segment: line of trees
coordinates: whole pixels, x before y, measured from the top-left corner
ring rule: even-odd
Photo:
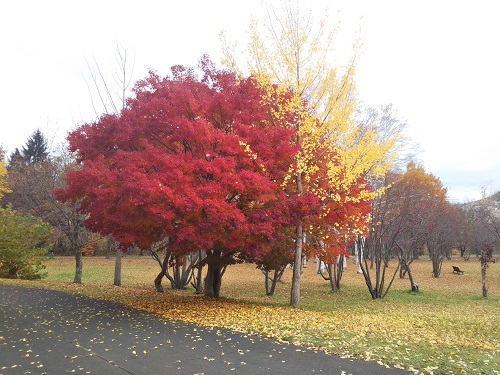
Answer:
[[[466,261],[474,253],[481,262],[483,296],[487,297],[486,274],[489,263],[494,261],[493,253],[499,238],[498,194],[467,204],[457,205],[446,202],[446,191],[439,180],[414,163],[409,163],[405,172],[391,171],[376,182],[383,187],[383,193],[371,202],[370,231],[367,236],[357,236],[357,259],[372,298],[381,298],[386,295],[394,278],[408,276],[411,290],[418,291],[418,285],[411,272],[411,263],[426,251],[432,262],[432,276],[439,277],[443,259],[451,256],[452,249],[457,249]],[[51,192],[54,186],[63,186],[61,179],[65,174],[57,171],[77,168],[76,163],[69,163],[61,156],[50,156],[47,150],[36,155],[35,150],[45,150],[38,145],[30,151],[30,144],[47,144],[39,129],[28,140],[22,151],[15,150],[11,155],[7,168],[3,168],[0,183],[2,187],[2,221],[4,225],[1,229],[2,277],[37,278],[42,268],[39,256],[45,254],[55,243],[57,252],[67,251],[80,254],[83,243],[95,236],[84,227],[85,215],[78,213],[79,203],[64,204],[55,200]],[[170,235],[148,247],[150,254],[156,255],[161,271],[155,281],[156,289],[161,290],[161,278],[168,278],[173,288],[184,288],[191,282],[197,292],[202,293],[201,268],[215,259],[221,266],[214,279],[219,292],[221,279],[227,265],[240,261],[253,261],[265,274],[267,295],[273,295],[275,287],[287,265],[294,262],[294,228],[289,221],[287,226],[281,226],[278,237],[266,239],[265,251],[220,253],[216,258],[217,251],[203,252],[199,246],[197,251],[175,251]],[[313,236],[305,240],[307,256],[318,255],[320,260],[326,262],[326,271],[333,290],[338,289],[342,274],[342,256],[328,254]],[[72,227],[77,229],[77,242],[67,236],[75,236],[64,217],[71,217]],[[388,261],[398,261],[397,268],[386,276]],[[82,268],[76,268],[74,282],[81,282]],[[98,237],[110,247],[114,244],[108,237]],[[15,242],[16,234],[23,233],[25,241]],[[163,261],[157,254],[158,249],[166,249]],[[25,228],[31,225],[30,238]],[[180,221],[173,225],[174,230],[180,226]]]
[[[197,291],[209,296],[219,296],[222,278],[227,266],[242,261],[252,261],[265,273],[267,295],[271,295],[287,264],[294,264],[289,305],[299,306],[302,258],[316,256],[325,264],[332,289],[339,289],[342,273],[341,261],[355,243],[358,250],[358,262],[372,298],[384,298],[396,276],[409,277],[411,290],[419,291],[411,272],[411,263],[424,248],[433,262],[432,276],[439,277],[443,259],[451,254],[451,248],[459,246],[463,255],[475,251],[483,263],[484,278],[494,247],[498,245],[498,215],[486,202],[472,208],[450,205],[440,181],[413,162],[398,172],[401,151],[405,144],[404,123],[397,120],[390,107],[362,110],[357,100],[354,77],[359,48],[355,42],[353,55],[344,68],[332,64],[334,34],[328,32],[326,22],[313,22],[310,14],[304,18],[297,7],[284,1],[282,13],[269,5],[267,27],[252,24],[248,64],[240,69],[236,52],[225,49],[227,68],[219,69],[204,55],[196,67],[172,66],[170,76],[162,77],[153,72],[136,83],[129,98],[124,95],[129,86],[126,50],[117,47],[120,95],[115,100],[100,68],[92,72],[89,87],[95,86],[104,113],[94,121],[81,125],[68,136],[69,150],[50,155],[44,135],[37,130],[22,149],[13,151],[6,170],[0,163],[0,195],[3,206],[10,204],[15,210],[38,217],[51,226],[76,257],[75,282],[82,282],[82,246],[94,235],[118,246],[114,285],[121,285],[121,253],[133,247],[152,254],[161,269],[154,282],[157,291],[163,291],[161,281],[165,276],[173,287],[183,288],[191,282]],[[385,275],[390,259],[399,261],[393,275]],[[204,283],[200,271],[206,266]]]
[[[500,214],[498,196],[487,197],[470,204],[452,204],[446,200],[446,191],[439,179],[430,173],[426,173],[423,167],[410,162],[405,171],[387,173],[384,179],[378,182],[384,186],[384,192],[373,201],[372,206],[370,233],[367,237],[359,237],[356,244],[359,250],[356,256],[372,298],[384,298],[398,272],[401,279],[408,275],[411,291],[419,292],[419,287],[411,272],[411,263],[421,255],[427,252],[432,264],[432,277],[440,277],[443,260],[452,256],[452,251],[460,249],[462,257],[468,260],[471,253],[476,254],[482,265],[482,274],[483,296],[487,296],[486,279],[486,270],[490,262],[494,261],[493,249],[499,246],[500,240],[499,234]],[[393,258],[399,262],[391,275],[386,275],[387,265]]]

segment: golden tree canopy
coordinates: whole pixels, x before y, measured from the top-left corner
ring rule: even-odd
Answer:
[[[297,158],[297,170],[290,171],[289,179],[300,175],[307,184],[307,190],[325,199],[339,199],[339,192],[349,192],[355,185],[358,189],[361,180],[367,181],[362,194],[342,194],[344,200],[373,198],[378,191],[373,191],[368,184],[370,180],[383,176],[397,156],[393,149],[401,134],[396,132],[389,137],[379,135],[374,127],[358,122],[354,115],[358,105],[355,83],[355,70],[360,51],[359,37],[355,40],[351,57],[344,66],[335,65],[335,38],[337,29],[330,30],[327,18],[316,21],[311,13],[301,13],[297,2],[283,1],[279,10],[268,4],[267,9],[268,18],[263,28],[257,19],[252,22],[250,29],[250,40],[247,52],[246,70],[255,77],[262,86],[278,85],[282,91],[291,92],[294,98],[288,105],[293,105],[300,117],[297,141],[301,145]],[[314,177],[321,167],[329,181],[328,190],[314,182]],[[225,62],[237,71],[236,56],[229,48],[225,48]],[[282,113],[289,112],[290,108],[283,108],[274,115],[280,117]]]

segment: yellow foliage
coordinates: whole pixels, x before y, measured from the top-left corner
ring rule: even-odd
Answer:
[[[7,170],[6,170],[4,161],[0,159],[0,200],[7,192],[8,194],[11,190],[8,188],[6,179],[5,178],[7,174]]]
[[[264,29],[256,19],[252,22],[250,28],[250,40],[247,52],[247,69],[268,92],[263,101],[269,100],[276,84],[280,92],[292,93],[292,100],[283,107],[277,106],[273,116],[282,121],[285,113],[291,111],[297,113],[296,123],[298,134],[297,141],[301,146],[296,158],[296,171],[292,168],[282,186],[294,181],[298,174],[306,183],[303,187],[323,200],[327,199],[339,201],[341,193],[346,202],[352,199],[371,199],[381,191],[372,191],[368,185],[364,185],[361,195],[350,198],[349,193],[359,182],[360,177],[368,181],[384,175],[396,157],[393,151],[396,140],[401,136],[396,133],[386,139],[355,119],[354,115],[357,107],[355,80],[355,69],[360,50],[359,40],[354,45],[353,56],[343,69],[335,64],[333,53],[335,31],[328,32],[326,18],[315,23],[310,14],[303,18],[297,6],[285,1],[282,5],[283,14],[277,15],[274,8],[268,9],[269,23]],[[312,179],[321,167],[328,179],[328,191],[320,187],[320,182]],[[233,51],[225,48],[225,62],[238,72]],[[361,226],[367,220],[359,220]],[[273,20],[276,15],[280,22]]]

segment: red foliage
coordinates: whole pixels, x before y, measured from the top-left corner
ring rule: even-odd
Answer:
[[[125,248],[134,244],[144,249],[166,237],[170,238],[170,250],[183,253],[202,249],[207,250],[220,243],[228,250],[243,252],[252,257],[270,251],[269,243],[281,235],[283,227],[294,225],[298,218],[309,214],[310,209],[318,206],[317,200],[310,195],[299,196],[285,193],[280,185],[294,160],[297,149],[294,141],[293,114],[279,122],[272,117],[270,105],[263,105],[261,92],[252,78],[237,80],[233,74],[216,70],[207,57],[200,62],[202,76],[198,77],[195,70],[179,66],[172,67],[172,77],[161,78],[153,73],[136,85],[134,98],[128,100],[127,106],[119,116],[104,115],[97,122],[83,125],[69,135],[70,149],[77,152],[81,168],[67,174],[67,189],[55,191],[60,200],[81,200],[81,212],[88,214],[85,225],[91,230],[106,235],[110,234]],[[288,100],[288,96],[275,94],[274,103]]]
[[[306,250],[310,255],[317,254],[326,263],[334,263],[338,255],[349,256],[347,245],[355,240],[357,235],[365,235],[368,230],[368,216],[372,208],[372,197],[366,193],[371,190],[369,184],[363,178],[359,178],[353,183],[349,185],[344,185],[340,188],[331,185],[331,180],[326,174],[328,169],[326,164],[335,160],[335,156],[318,149],[317,163],[318,169],[316,173],[309,176],[309,182],[305,182],[306,189],[324,192],[318,208],[320,214],[307,217],[304,221],[306,231],[311,238]],[[340,182],[345,180],[341,170],[337,178]]]

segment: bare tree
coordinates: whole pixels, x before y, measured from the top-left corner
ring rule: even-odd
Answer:
[[[471,232],[471,242],[477,256],[481,263],[482,293],[483,297],[487,297],[486,273],[490,263],[495,262],[493,254],[495,247],[500,246],[500,190],[488,197],[483,188],[483,199],[473,203],[471,208],[475,216],[474,225]]]
[[[397,111],[392,104],[389,104],[378,107],[364,106],[360,105],[356,112],[356,120],[359,125],[360,129],[364,129],[364,132],[374,131],[378,134],[378,138],[381,143],[387,142],[389,140],[394,143],[391,153],[387,156],[393,164],[392,170],[398,171],[404,170],[407,164],[415,159],[415,155],[418,150],[418,145],[413,142],[406,134],[408,124],[405,119],[401,119]],[[360,136],[364,133],[360,131]],[[392,157],[397,154],[397,158]]]
[[[448,202],[435,207],[428,223],[428,228],[425,241],[429,256],[432,263],[432,273],[433,277],[439,277],[440,275],[443,261],[448,255],[456,243],[456,237],[450,222],[451,216],[451,206]]]
[[[395,234],[397,230],[395,223],[395,218],[390,216],[392,212],[391,208],[392,204],[390,200],[380,197],[373,202],[370,233],[366,238],[359,236],[357,240],[358,254],[358,261],[366,284],[373,299],[385,297],[390,288],[400,266],[400,262],[386,286],[386,279],[387,260],[395,244]],[[368,265],[368,258],[374,266],[374,271],[370,271],[371,266]],[[364,254],[363,258],[360,254]]]
[[[385,183],[384,193],[374,200],[371,218],[372,222],[369,234],[365,240],[358,239],[358,248],[364,251],[358,251],[358,261],[372,298],[383,298],[387,293],[399,269],[401,277],[408,274],[412,291],[419,291],[418,286],[413,277],[410,266],[412,261],[418,256],[418,252],[426,242],[431,254],[435,255],[436,270],[440,269],[442,261],[443,247],[449,249],[450,229],[443,222],[449,222],[443,218],[448,214],[446,198],[446,192],[439,180],[431,174],[426,173],[422,167],[409,162],[405,173],[390,172],[386,175],[385,180],[378,183]],[[387,285],[385,280],[387,264],[391,258],[396,258],[400,261]],[[369,270],[373,268],[368,265],[368,258],[374,266],[374,271]],[[442,244],[444,235],[448,242]]]
[[[87,60],[87,64],[89,79],[84,76],[89,92],[90,99],[97,118],[104,114],[111,114],[119,116],[121,111],[126,107],[126,102],[129,89],[132,81],[134,65],[134,59],[130,60],[129,52],[126,48],[117,43],[115,50],[114,57],[114,62],[111,74],[111,79],[109,79],[103,68],[94,57],[93,65]],[[122,249],[117,249],[115,261],[114,285],[121,286],[121,271]]]
[[[111,78],[109,78],[104,69],[94,57],[92,65],[87,59],[87,65],[89,77],[84,77],[89,93],[90,98],[95,114],[97,118],[103,114],[112,114],[119,115],[120,111],[125,108],[127,98],[132,80],[135,59],[130,60],[128,49],[117,43],[115,50],[113,67],[111,73]]]

